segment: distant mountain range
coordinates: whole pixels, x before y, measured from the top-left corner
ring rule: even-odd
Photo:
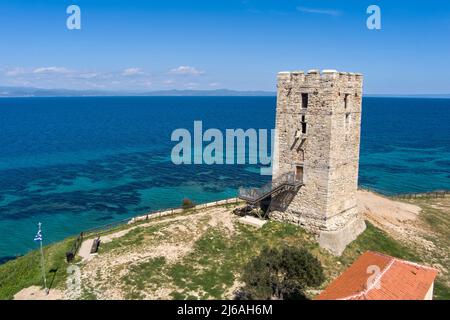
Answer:
[[[73,96],[77,97],[84,96],[275,96],[276,92],[264,91],[240,91],[224,89],[206,90],[163,90],[143,92],[131,91],[119,91],[85,90],[55,89],[44,89],[28,87],[0,87],[0,97],[66,97]]]
[[[225,89],[203,90],[175,90],[141,91],[118,91],[96,90],[82,90],[60,89],[45,89],[29,87],[4,87],[0,86],[0,97],[68,97],[97,96],[276,96],[276,92],[258,90],[254,91],[241,91]],[[421,98],[450,98],[450,94],[366,94],[365,97],[398,97]]]

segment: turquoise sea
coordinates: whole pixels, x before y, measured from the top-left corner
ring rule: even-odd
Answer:
[[[274,125],[276,97],[81,97],[77,98],[0,98],[0,235],[0,262],[37,248],[33,240],[39,222],[43,223],[44,244],[48,244],[87,229],[158,209],[179,206],[183,198],[187,197],[199,203],[235,196],[239,186],[257,186],[265,183],[269,177],[259,175],[258,167],[245,165],[173,165],[169,156],[175,143],[170,138],[172,131],[178,128],[193,130],[194,120],[202,120],[204,129],[213,128],[271,129]],[[450,99],[394,98],[364,98],[361,145],[360,184],[386,194],[450,189]]]

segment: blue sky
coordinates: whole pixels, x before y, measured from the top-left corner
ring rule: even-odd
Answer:
[[[365,93],[412,94],[437,93],[450,93],[450,0],[407,1],[345,0],[340,1],[252,0],[160,0],[156,1],[128,0],[32,0],[10,1],[0,0],[0,85],[52,88],[127,90],[200,89],[275,90],[276,72],[286,70],[333,69],[365,73]],[[82,30],[67,30],[66,25],[66,7],[76,3],[81,9]],[[367,8],[372,3],[381,7],[382,30],[370,30],[366,28]]]

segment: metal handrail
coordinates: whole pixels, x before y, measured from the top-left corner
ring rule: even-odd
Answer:
[[[250,201],[257,201],[264,198],[279,188],[286,185],[297,186],[302,185],[302,180],[297,177],[294,172],[290,172],[280,176],[266,184],[260,188],[247,188],[239,187],[239,198]]]

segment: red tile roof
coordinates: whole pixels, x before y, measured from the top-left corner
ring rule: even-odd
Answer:
[[[375,252],[367,251],[362,255],[345,271],[335,280],[320,294],[314,299],[319,300],[422,300],[424,299],[438,272],[436,269]]]

